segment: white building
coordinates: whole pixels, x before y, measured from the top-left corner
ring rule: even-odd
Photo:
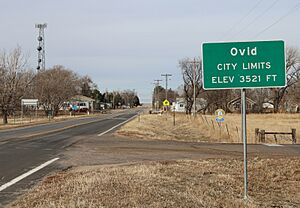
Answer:
[[[171,107],[172,111],[179,112],[186,112],[186,100],[183,98],[178,98],[177,97],[176,102],[173,102]],[[201,98],[196,98],[196,109],[197,111],[202,109],[207,105],[207,101],[205,99]]]
[[[176,99],[176,102],[173,102],[171,107],[172,111],[179,112],[185,112],[186,110],[186,103],[184,99],[178,98],[180,99]]]

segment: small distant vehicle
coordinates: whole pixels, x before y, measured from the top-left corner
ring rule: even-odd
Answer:
[[[70,111],[81,112],[88,112],[90,110],[90,106],[89,102],[78,102],[70,104],[69,109]]]
[[[161,110],[155,110],[151,109],[150,111],[149,109],[149,114],[161,114],[164,112]]]
[[[78,105],[79,110],[78,108],[79,112],[85,112],[89,111],[90,107],[89,103],[87,102],[78,102],[77,107]]]

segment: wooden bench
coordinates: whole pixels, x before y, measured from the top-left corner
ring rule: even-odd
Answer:
[[[259,142],[265,142],[265,138],[266,136],[264,135],[272,134],[270,135],[274,135],[275,141],[277,144],[277,139],[276,135],[291,135],[292,137],[292,143],[295,144],[296,144],[296,129],[291,129],[291,132],[266,132],[265,130],[261,130],[258,128],[256,128],[255,131],[255,138],[257,142],[257,138]]]

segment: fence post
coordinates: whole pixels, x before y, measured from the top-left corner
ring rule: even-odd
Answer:
[[[261,130],[260,133],[260,138],[261,142],[265,142],[265,130]]]
[[[256,143],[258,139],[260,143],[261,142],[259,136],[259,128],[255,128],[255,141]]]
[[[214,123],[212,119],[211,121],[212,125],[214,130],[215,130]]]
[[[238,132],[238,127],[236,125],[237,135],[240,140],[239,130]],[[242,140],[241,142],[243,142]]]
[[[274,138],[276,143],[276,145],[278,140],[276,134],[274,134]]]
[[[230,133],[227,125],[226,123],[227,134],[228,132],[228,134],[230,138]]]
[[[222,136],[222,129],[221,122],[217,122],[218,126],[219,126],[220,134],[220,140]]]
[[[209,124],[205,115],[204,118],[208,126],[209,126]]]
[[[295,144],[296,144],[296,129],[293,128],[292,131],[292,143]]]
[[[175,116],[176,113],[174,108],[173,115],[173,126],[177,125],[176,124],[176,117],[175,119],[176,115]]]

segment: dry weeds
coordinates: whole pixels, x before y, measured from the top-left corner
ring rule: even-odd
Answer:
[[[4,124],[0,122],[0,131],[3,130],[11,129],[20,127],[24,127],[36,125],[49,123],[52,122],[57,122],[69,120],[78,119],[88,117],[96,117],[106,115],[108,114],[103,114],[99,112],[96,112],[92,114],[80,113],[78,113],[74,116],[73,114],[71,117],[69,113],[64,115],[55,116],[55,117],[50,119],[50,121],[48,117],[41,117],[39,116],[38,118],[32,117],[31,119],[27,117],[22,119],[19,117],[15,119],[11,118],[8,119],[8,124]],[[118,109],[116,110],[106,112],[109,114],[113,114],[122,112],[123,110]]]
[[[144,114],[123,126],[117,133],[118,135],[138,138],[149,139],[172,140],[195,141],[214,142],[235,143],[242,142],[241,137],[241,115],[237,114],[229,114],[225,115],[225,121],[219,126],[215,119],[215,115],[199,115],[194,119],[193,117],[182,114],[176,114],[176,125],[173,127],[173,119],[171,114],[166,115],[156,115]],[[297,143],[300,143],[300,129],[298,128],[300,125],[300,114],[249,114],[247,117],[247,131],[248,143],[257,143],[255,136],[255,128],[263,129],[269,131],[291,132],[291,128],[297,128]],[[291,139],[291,135],[277,135],[278,143],[292,143]],[[275,143],[274,135],[266,135],[266,143]]]
[[[266,159],[254,158],[249,161],[249,200],[247,204],[243,201],[243,164],[241,160],[233,159],[216,159],[195,161],[187,160],[164,162],[153,162],[146,164],[139,164],[109,167],[105,166],[82,167],[58,173],[45,179],[31,191],[9,206],[14,208],[25,207],[53,207],[57,208],[90,207],[184,207],[300,207],[300,168],[299,157],[286,159]]]

